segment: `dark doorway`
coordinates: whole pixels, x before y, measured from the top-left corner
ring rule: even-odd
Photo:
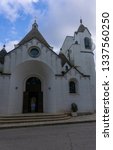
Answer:
[[[26,87],[25,87],[26,89],[24,93],[23,94],[23,113],[32,113],[39,112],[43,112],[43,94],[41,90],[41,83],[40,79],[39,79],[36,77],[33,77],[29,78],[26,82]]]

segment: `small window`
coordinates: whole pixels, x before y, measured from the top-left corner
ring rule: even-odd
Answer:
[[[92,47],[91,39],[87,37],[85,37],[84,40],[85,48],[87,49],[91,49]]]
[[[75,41],[75,44],[78,44],[78,41]]]
[[[69,92],[72,93],[76,93],[76,86],[74,81],[70,81],[69,84]]]
[[[68,66],[66,64],[65,69],[67,72],[68,70]]]

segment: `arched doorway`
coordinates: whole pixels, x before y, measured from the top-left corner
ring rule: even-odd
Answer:
[[[41,90],[41,82],[39,78],[35,77],[30,77],[26,82],[25,88],[25,92],[23,94],[23,113],[32,113],[39,112],[43,112],[43,94]]]

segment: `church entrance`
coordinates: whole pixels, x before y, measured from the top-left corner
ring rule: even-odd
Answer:
[[[39,79],[36,77],[32,77],[30,78],[26,81],[25,93],[24,91],[23,96],[23,113],[32,113],[39,112],[43,112],[43,94],[41,90],[41,83],[40,79]]]

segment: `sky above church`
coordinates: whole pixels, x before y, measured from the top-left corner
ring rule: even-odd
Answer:
[[[0,48],[1,50],[4,44],[6,45],[6,50],[9,51],[13,49],[14,48],[14,44],[17,44],[31,29],[33,23],[36,18],[37,21],[39,30],[49,44],[53,47],[54,47],[54,51],[58,52],[60,49],[66,36],[68,35],[73,37],[75,30],[76,32],[80,24],[80,19],[82,19],[84,25],[88,28],[92,35],[93,40],[95,41],[96,23],[96,10],[95,6],[96,0],[0,0]]]

